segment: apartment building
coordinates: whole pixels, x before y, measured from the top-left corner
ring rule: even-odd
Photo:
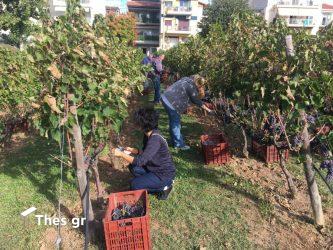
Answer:
[[[105,0],[106,8],[106,10],[107,14],[111,14],[118,13],[123,14],[127,13],[127,0]]]
[[[161,4],[160,0],[136,0],[132,1],[127,2],[128,11],[132,13],[136,16],[136,24],[137,38],[135,42],[136,46],[142,48],[144,53],[149,52],[147,51],[154,52],[160,47],[159,40],[160,28]]]
[[[199,0],[162,0],[161,5],[161,13],[160,42],[160,48],[164,50],[171,48],[179,43],[184,42],[188,40],[190,36],[196,35],[200,30],[198,27],[198,24],[201,20],[203,13],[203,9],[207,4]]]
[[[322,4],[322,26],[326,26],[327,25],[333,21],[333,4],[324,4],[326,3]]]
[[[328,4],[324,4],[322,0],[249,0],[249,6],[257,12],[263,15],[265,19],[269,22],[273,21],[277,17],[285,19],[289,27],[300,28],[304,28],[308,29],[312,34],[316,34],[320,27],[329,23],[332,19],[332,10]]]
[[[84,9],[86,14],[86,17],[89,23],[92,24],[94,19],[95,15],[100,14],[105,15],[106,13],[106,1],[104,0],[80,0],[81,5]],[[65,13],[67,4],[66,5],[66,0],[49,0],[49,6],[51,17],[57,17],[62,15]]]
[[[104,16],[108,13],[126,13],[127,11],[127,0],[80,0],[81,5],[84,9],[86,14],[86,17],[89,23],[92,24],[94,19],[95,15],[100,14]],[[49,5],[51,17],[56,17],[60,16],[64,14],[66,10],[66,0],[49,0]]]

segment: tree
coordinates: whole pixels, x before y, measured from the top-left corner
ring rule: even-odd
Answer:
[[[105,17],[105,18],[99,15],[100,16],[95,17],[95,20],[93,25],[96,30],[100,29],[101,27],[104,31],[107,26],[109,29],[109,35],[112,37],[116,37],[120,39],[121,41],[126,42],[130,45],[133,45],[135,40],[136,34],[135,28],[136,22],[136,20],[134,14],[130,13],[128,14],[111,14]]]
[[[2,38],[3,38],[5,42],[11,45],[18,46],[27,39],[30,34],[38,28],[36,21],[46,14],[45,9],[47,3],[45,0],[0,0],[0,30],[2,30],[9,34],[2,34]]]
[[[250,12],[250,9],[248,5],[248,1],[244,0],[214,0],[212,4],[207,7],[204,11],[204,16],[199,26],[202,29],[201,34],[203,36],[207,36],[212,26],[217,23],[221,25],[225,30],[228,26],[232,15],[239,13]]]
[[[36,70],[33,65],[29,62],[27,53],[23,51],[22,52],[13,47],[0,45],[0,57],[6,59],[0,61],[0,101],[0,144],[9,142],[12,134],[16,126],[23,122],[26,122],[29,114],[32,110],[32,108],[30,104],[35,102],[41,87],[36,80]]]
[[[275,145],[279,151],[279,155],[282,156],[281,151],[287,148],[293,151],[299,152],[303,154],[304,171],[316,225],[321,228],[325,224],[320,196],[314,174],[312,157],[309,143],[319,136],[316,131],[323,117],[332,123],[332,112],[327,114],[327,119],[323,115],[322,110],[326,108],[324,103],[325,99],[332,100],[332,51],[333,45],[332,26],[316,37],[311,36],[303,30],[290,30],[281,19],[268,26],[262,17],[246,13],[233,14],[227,28],[221,23],[215,23],[210,29],[209,33],[205,39],[206,44],[198,60],[187,60],[191,65],[178,65],[174,63],[178,69],[194,68],[199,69],[205,74],[210,89],[216,98],[224,102],[218,102],[216,106],[224,106],[225,114],[229,113],[234,122],[250,135],[254,136],[262,142]],[[283,158],[280,162],[280,166],[286,178],[290,192],[294,197],[297,191]],[[176,47],[168,51],[170,58],[176,57],[188,44],[184,44],[183,47]],[[320,118],[315,122],[308,122],[313,114]],[[333,141],[333,132],[326,136],[329,140]]]
[[[144,80],[144,69],[140,62],[142,54],[133,47],[128,46],[126,42],[121,42],[118,37],[110,37],[109,30],[102,27],[95,31],[87,22],[84,11],[76,0],[69,0],[65,15],[52,22],[45,22],[40,33],[34,35],[33,43],[29,46],[30,62],[35,64],[38,71],[39,81],[42,85],[42,90],[39,96],[39,107],[35,108],[34,125],[39,130],[41,135],[52,138],[60,143],[63,137],[62,131],[68,134],[70,138],[67,142],[69,147],[75,149],[75,161],[80,194],[84,212],[87,212],[87,204],[89,204],[89,216],[85,213],[88,223],[92,223],[94,219],[91,203],[85,192],[87,185],[86,174],[88,166],[86,159],[100,146],[109,142],[110,136],[119,133],[123,121],[127,116],[128,99],[134,91],[141,87],[141,84]],[[98,169],[95,173],[98,179]],[[99,191],[98,196],[103,195]]]

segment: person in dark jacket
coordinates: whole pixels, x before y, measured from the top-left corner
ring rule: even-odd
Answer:
[[[181,131],[181,114],[185,113],[190,104],[194,104],[200,107],[209,112],[212,111],[200,100],[205,96],[204,82],[204,78],[198,75],[196,75],[189,77],[184,77],[179,80],[166,89],[161,97],[162,103],[168,115],[169,119],[169,131],[174,148],[179,148],[183,150],[187,150],[190,148],[185,143],[182,136]]]
[[[149,53],[151,52],[147,52],[147,54],[145,58],[143,59],[141,63],[144,65],[148,65],[152,63],[152,59],[153,59],[151,54]]]
[[[153,75],[152,79],[154,84],[154,98],[153,102],[156,104],[160,103],[161,94],[160,93],[161,78],[163,71],[163,65],[162,63],[165,57],[162,53],[161,55],[157,56],[152,60],[153,70]]]
[[[169,151],[167,142],[160,133],[158,129],[158,114],[153,108],[142,108],[135,112],[135,120],[139,128],[144,132],[143,143],[143,149],[139,150],[131,147],[126,147],[124,152],[118,149],[113,149],[112,151],[115,156],[123,158],[130,163],[129,168],[130,172],[135,176],[131,183],[131,190],[147,189],[151,193],[158,193],[158,199],[166,199],[172,188],[173,179],[175,178],[175,167]]]

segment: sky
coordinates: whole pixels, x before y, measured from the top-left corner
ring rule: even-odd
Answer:
[[[323,3],[332,4],[333,6],[333,0],[323,0]]]

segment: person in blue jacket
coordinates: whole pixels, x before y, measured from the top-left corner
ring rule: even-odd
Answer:
[[[187,150],[191,148],[185,144],[183,137],[181,133],[181,115],[185,113],[190,105],[193,104],[198,106],[210,113],[211,111],[205,104],[201,99],[205,96],[205,82],[204,78],[199,75],[195,75],[188,77],[184,77],[174,83],[165,90],[161,98],[162,104],[168,115],[169,119],[169,131],[173,148],[174,147],[183,150]]]
[[[144,133],[143,140],[143,149],[141,150],[134,148],[126,147],[124,152],[118,149],[113,149],[112,151],[115,156],[123,158],[130,163],[129,168],[130,172],[133,174],[134,178],[131,182],[131,190],[147,189],[151,193],[159,193],[158,198],[163,200],[167,198],[172,188],[173,179],[175,178],[175,168],[171,154],[170,154],[167,142],[158,130],[158,124],[159,114],[152,108],[141,108],[135,112],[134,119],[138,128]]]

